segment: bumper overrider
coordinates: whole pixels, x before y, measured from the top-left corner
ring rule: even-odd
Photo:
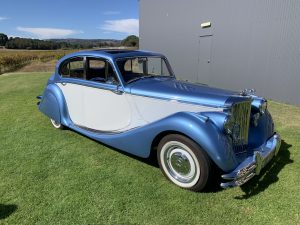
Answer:
[[[275,133],[264,145],[259,148],[254,150],[254,154],[248,157],[233,171],[231,173],[222,175],[223,179],[228,180],[228,182],[221,183],[221,188],[227,188],[239,186],[245,183],[255,176],[260,174],[262,168],[266,166],[274,156],[276,156],[280,148],[281,143],[281,139],[279,134]]]

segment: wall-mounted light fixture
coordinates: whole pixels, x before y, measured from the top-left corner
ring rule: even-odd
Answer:
[[[211,22],[203,22],[205,23],[201,23],[201,28],[206,28],[211,27]]]

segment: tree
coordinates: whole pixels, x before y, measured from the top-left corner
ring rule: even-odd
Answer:
[[[121,46],[134,47],[139,47],[139,39],[138,37],[134,35],[131,35],[129,36],[123,40],[121,44],[123,45]]]
[[[5,45],[8,40],[8,36],[2,33],[0,33],[0,46],[5,46]]]
[[[7,41],[5,46],[9,49],[25,49],[32,50],[30,49],[49,50],[53,50],[61,48],[61,44],[59,43],[54,42],[50,41],[46,41],[37,39],[33,39],[23,38],[15,37],[17,38],[11,38]]]

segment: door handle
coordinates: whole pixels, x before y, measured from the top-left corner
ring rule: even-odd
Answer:
[[[112,92],[116,94],[121,95],[124,93],[123,89],[118,85],[115,89],[111,90]]]
[[[68,84],[63,82],[61,83],[64,87],[65,86]]]
[[[117,89],[115,90],[111,90],[112,92],[116,94],[121,95],[124,93],[122,90]]]

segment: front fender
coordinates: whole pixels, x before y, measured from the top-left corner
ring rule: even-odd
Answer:
[[[267,140],[274,135],[275,130],[274,129],[274,123],[271,115],[267,109],[266,112],[264,114],[260,115],[260,117],[258,121],[258,125],[256,126],[254,126],[252,122],[250,125],[249,134],[249,148],[252,149],[258,148],[260,146],[264,144],[266,140]]]
[[[68,112],[64,96],[60,88],[55,84],[48,84],[43,94],[41,101],[39,105],[39,110],[47,116],[52,119],[68,127],[71,123]]]
[[[215,163],[216,165],[224,171],[229,171],[235,168],[238,163],[232,149],[231,141],[222,131],[218,125],[215,120],[210,119],[211,117],[207,117],[208,119],[203,119],[203,116],[196,113],[179,113],[170,118],[172,120],[170,129],[184,134],[193,140],[201,146]]]

